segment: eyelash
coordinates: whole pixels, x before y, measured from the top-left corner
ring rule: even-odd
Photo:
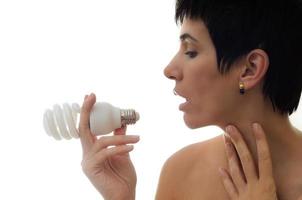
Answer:
[[[195,58],[197,56],[197,52],[195,51],[188,51],[184,54],[190,57],[188,58]]]

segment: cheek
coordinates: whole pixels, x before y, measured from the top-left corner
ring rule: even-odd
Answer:
[[[209,71],[204,71],[201,73],[196,73],[194,78],[194,82],[190,83],[192,84],[192,93],[195,101],[197,102],[199,101],[204,103],[211,102],[219,99],[216,98],[220,97],[221,92],[223,92],[224,88],[223,89],[223,84],[221,81],[221,75],[217,73]]]
[[[204,79],[196,90],[200,91],[197,93],[194,99],[197,105],[197,111],[198,109],[201,113],[202,112],[206,111],[209,115],[213,114],[216,118],[216,115],[223,114],[220,112],[223,112],[225,105],[228,101],[229,91],[230,93],[228,86],[226,82],[222,81],[222,80],[219,74],[218,76],[213,76],[212,78]]]
[[[209,125],[214,125],[218,123],[223,117],[226,113],[226,105],[228,101],[227,98],[229,91],[229,80],[223,75],[218,71],[215,59],[211,59],[210,56],[206,58],[204,57],[193,67],[192,65],[189,69],[190,78],[188,78],[188,84],[187,84],[191,99],[191,107],[184,114],[184,120],[187,126],[191,128],[196,128]]]
[[[195,91],[207,92],[211,90],[219,81],[220,80],[221,82],[221,75],[218,71],[216,63],[214,57],[209,55],[209,57],[205,58],[205,56],[201,56],[200,58],[191,69],[192,78],[191,79],[191,84],[195,89]]]
[[[219,123],[227,113],[226,107],[228,109],[227,102],[230,100],[229,95],[228,82],[222,79],[221,74],[209,74],[208,72],[208,76],[202,75],[201,74],[198,80],[198,83],[193,84],[192,91],[194,94],[192,100],[192,108],[191,112],[184,113],[184,120],[187,126],[191,128],[196,128],[209,125],[214,125]]]

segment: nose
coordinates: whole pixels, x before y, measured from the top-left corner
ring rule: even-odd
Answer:
[[[175,80],[180,80],[181,78],[181,74],[180,70],[177,66],[174,60],[174,58],[167,66],[164,70],[164,74],[168,79]]]

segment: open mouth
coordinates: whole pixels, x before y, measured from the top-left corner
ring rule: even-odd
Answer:
[[[188,105],[188,101],[189,102],[187,98],[186,98],[180,94],[174,89],[174,95],[177,96],[180,102],[179,106],[179,110],[184,110],[184,108]]]

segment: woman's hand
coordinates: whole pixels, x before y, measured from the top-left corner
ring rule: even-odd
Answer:
[[[226,130],[228,136],[224,136],[230,172],[226,169],[220,168],[220,172],[222,179],[223,184],[231,200],[277,200],[276,186],[273,177],[273,173],[272,166],[271,157],[265,134],[262,128],[259,124],[253,124],[253,128],[256,141],[257,145],[258,159],[258,166],[259,172],[256,168],[251,154],[239,131],[233,126],[228,126]],[[240,160],[239,161],[236,152],[237,151]],[[242,167],[241,168],[239,162],[241,162]]]
[[[89,126],[89,122],[90,112],[96,100],[95,94],[89,96],[86,95],[81,111],[79,130],[79,133],[83,151],[82,168],[85,174],[98,191],[103,195],[104,199],[109,200],[131,200],[135,199],[136,173],[128,153],[133,150],[133,146],[127,144],[139,142],[139,136],[130,136],[125,135],[126,127],[115,130],[113,136],[105,136],[98,138],[91,133]]]

